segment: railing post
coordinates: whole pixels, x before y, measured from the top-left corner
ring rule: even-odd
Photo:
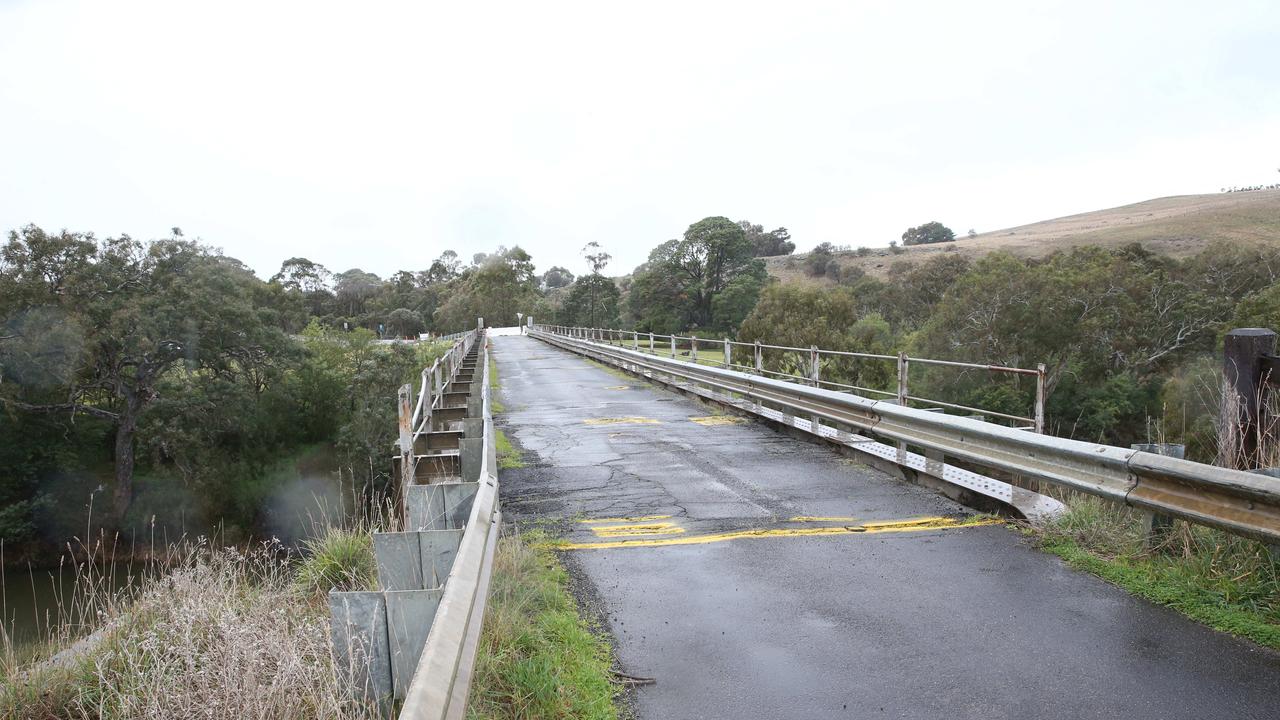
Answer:
[[[696,365],[698,361],[697,355],[698,345],[698,340],[697,336],[691,336],[690,340],[691,342],[691,361]]]
[[[633,349],[639,351],[639,335],[637,331],[632,331],[633,337]]]
[[[724,365],[726,369],[731,369],[731,343],[730,339],[726,337],[723,341],[724,345]]]
[[[1164,542],[1172,528],[1172,517],[1148,511],[1141,511],[1140,515],[1143,528],[1143,540],[1145,548],[1149,550],[1159,546]],[[1185,444],[1155,443],[1153,444],[1132,444],[1130,449],[1181,459],[1185,457]]]
[[[909,393],[908,390],[908,358],[904,352],[898,353],[897,370],[897,403],[902,406],[907,406]]]
[[[674,359],[677,357],[676,337],[673,333],[670,337],[670,346],[671,358]]]
[[[810,352],[810,378],[811,382],[814,387],[819,387],[820,381],[820,356],[818,347],[815,345],[811,345]]]
[[[431,431],[433,397],[433,389],[437,387],[432,385],[432,374],[428,368],[424,368],[422,373],[423,395],[423,415],[420,425],[427,432]]]
[[[1035,432],[1042,435],[1045,431],[1046,376],[1046,366],[1042,363],[1037,365],[1036,388],[1034,415]]]
[[[1265,465],[1265,459],[1260,455],[1269,449],[1261,436],[1270,432],[1269,424],[1261,416],[1266,410],[1265,396],[1270,373],[1264,369],[1264,358],[1273,355],[1276,345],[1276,333],[1268,329],[1256,328],[1233,329],[1225,335],[1223,372],[1224,388],[1219,434],[1220,442],[1218,464],[1235,469],[1252,470]]]
[[[411,384],[404,384],[398,390],[398,426],[401,478],[401,513],[407,512],[407,505],[406,501],[408,489],[413,483],[415,471],[414,463],[415,455],[413,446],[412,411],[411,403],[412,389]]]
[[[754,340],[754,363],[757,373],[763,374],[763,357],[761,343],[759,339]]]
[[[654,334],[651,330],[648,334],[649,347],[649,351],[651,354],[655,354],[655,341]]]
[[[484,321],[483,317],[477,317],[477,325],[476,329],[481,331],[484,327]]]

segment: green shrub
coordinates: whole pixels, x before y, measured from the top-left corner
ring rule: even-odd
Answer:
[[[363,531],[329,527],[320,536],[305,542],[305,558],[297,570],[296,583],[301,590],[315,594],[323,594],[332,589],[343,590],[360,590],[373,588],[376,576],[376,564],[373,552],[371,535]]]

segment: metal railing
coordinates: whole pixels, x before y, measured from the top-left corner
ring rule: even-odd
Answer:
[[[931,411],[729,369],[693,363],[552,331],[541,325],[530,334],[545,342],[669,384],[694,387],[765,416],[778,408],[794,416],[813,419],[812,433],[823,435],[823,423],[887,438],[900,444],[923,448],[942,458],[957,458],[978,466],[1085,492],[1138,508],[1273,543],[1280,541],[1280,479],[1129,449],[1030,433],[988,422]]]
[[[483,335],[472,331],[470,338],[478,334],[481,345],[476,364],[480,392],[483,442],[479,460],[478,487],[454,562],[421,656],[406,695],[399,718],[403,720],[460,720],[466,716],[467,700],[482,628],[488,588],[501,521],[499,508],[496,447],[491,408],[489,364],[486,344]]]
[[[721,340],[623,330],[546,325],[538,325],[539,330],[572,338],[585,339],[657,355],[668,355],[674,359],[686,356],[692,362],[802,383],[815,387],[890,399],[904,406],[914,405],[964,412],[1014,423],[1025,429],[1043,433],[1045,429],[1046,369],[1042,363],[1034,369],[941,360],[908,356],[904,352],[893,355],[830,350],[813,346],[809,348],[734,341],[726,337]],[[1035,386],[1029,414],[1025,416],[915,395],[910,393],[910,369],[916,366],[955,368],[964,371],[976,371],[990,374],[1033,378]],[[892,364],[896,387],[892,390],[870,387],[832,378],[846,365],[863,362]],[[700,349],[711,351],[699,356]]]
[[[399,391],[399,432],[397,460],[404,531],[373,533],[380,590],[329,592],[335,655],[353,693],[374,704],[383,718],[392,714],[396,700],[402,701],[398,717],[404,720],[464,719],[483,620],[501,518],[498,501],[496,442],[493,426],[487,342],[482,330],[460,333],[450,351],[423,370],[417,394],[407,383]],[[426,472],[419,478],[419,462]]]

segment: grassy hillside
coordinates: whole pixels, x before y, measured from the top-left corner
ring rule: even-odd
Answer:
[[[1139,241],[1153,251],[1177,257],[1192,256],[1214,240],[1280,243],[1280,189],[1244,192],[1166,197],[1120,207],[1068,216],[981,234],[951,243],[911,247],[895,255],[886,248],[878,248],[861,258],[850,252],[837,255],[842,266],[858,265],[870,275],[884,276],[893,264],[901,261],[918,262],[943,252],[954,252],[975,259],[991,252],[1003,250],[1024,257],[1034,257],[1083,245],[1119,245]],[[822,278],[810,278],[804,274],[804,255],[766,259],[770,274],[784,281],[832,282]]]

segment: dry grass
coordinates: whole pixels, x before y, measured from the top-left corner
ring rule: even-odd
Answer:
[[[0,717],[81,720],[116,718],[221,718],[340,719],[373,717],[370,708],[358,706],[339,687],[330,649],[328,609],[322,598],[300,586],[292,559],[277,543],[265,543],[244,551],[198,543],[174,549],[169,572],[144,579],[125,592],[105,597],[85,596],[94,608],[92,633],[68,650],[36,663],[4,665],[0,688]],[[69,637],[75,629],[54,627],[50,638]]]
[[[955,242],[909,247],[899,254],[894,254],[880,246],[863,258],[849,252],[836,255],[841,267],[858,266],[871,276],[884,277],[896,262],[919,263],[948,251],[975,260],[994,251],[1006,251],[1020,257],[1041,257],[1056,251],[1087,245],[1118,246],[1138,241],[1155,253],[1182,258],[1196,254],[1215,241],[1251,243],[1280,241],[1280,190],[1257,191],[1168,197],[978,234],[972,238],[958,238]],[[823,278],[814,279],[804,275],[804,255],[765,259],[770,274],[786,282],[831,283]],[[897,238],[868,239],[864,244],[882,246]],[[849,242],[858,246],[858,238]]]

